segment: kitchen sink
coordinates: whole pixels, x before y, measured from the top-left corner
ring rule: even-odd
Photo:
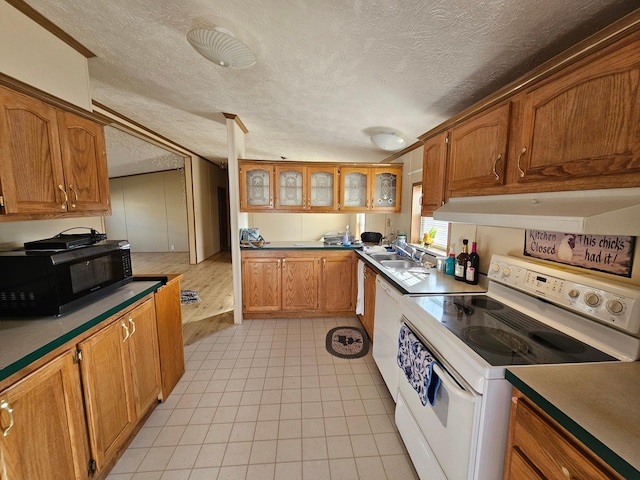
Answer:
[[[400,260],[395,259],[393,260],[381,260],[380,263],[383,266],[389,268],[403,269],[407,269],[416,267],[420,268],[422,266],[418,263],[410,260],[404,260],[400,259]]]
[[[372,254],[368,254],[371,258],[379,262],[382,261],[386,261],[395,260],[399,259],[399,255],[398,255],[394,253],[370,253]]]

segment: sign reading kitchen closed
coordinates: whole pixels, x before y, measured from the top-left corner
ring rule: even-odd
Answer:
[[[525,230],[525,240],[524,255],[565,264],[581,267],[627,277],[631,277],[634,250],[636,237],[631,236],[578,234],[542,231],[538,230]]]

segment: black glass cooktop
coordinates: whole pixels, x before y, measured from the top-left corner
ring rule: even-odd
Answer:
[[[428,297],[428,313],[464,342],[493,366],[504,366],[515,365],[594,362],[616,360],[615,358],[489,297],[484,295],[470,296],[440,296]]]

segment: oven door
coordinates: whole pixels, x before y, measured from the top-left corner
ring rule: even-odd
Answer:
[[[476,448],[482,396],[454,377],[447,369],[445,360],[438,357],[437,351],[408,320],[403,319],[407,326],[432,354],[435,361],[433,369],[441,381],[433,406],[429,402],[423,406],[418,395],[401,371],[395,415],[396,424],[420,478],[424,480],[445,479],[450,480],[472,478],[473,458]]]

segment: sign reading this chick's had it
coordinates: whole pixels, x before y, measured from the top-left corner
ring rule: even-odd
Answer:
[[[631,277],[636,237],[631,236],[578,234],[542,231],[538,230],[525,230],[525,238],[524,255],[574,266],[581,267],[627,277]]]

